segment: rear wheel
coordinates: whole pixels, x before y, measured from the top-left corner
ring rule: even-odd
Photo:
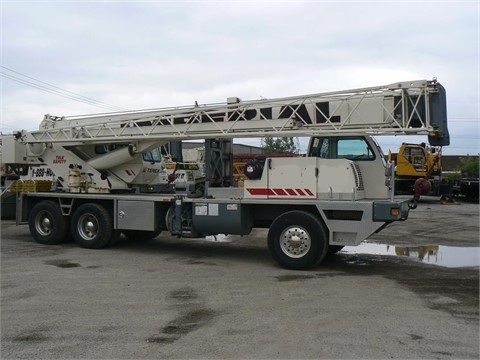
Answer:
[[[327,253],[328,247],[328,238],[323,223],[315,216],[309,212],[301,211],[291,211],[281,215],[275,219],[271,225],[268,235],[268,247],[271,255],[282,267],[300,270],[311,268],[321,262]]]
[[[39,243],[49,245],[53,245],[61,243],[67,238],[68,228],[68,220],[62,215],[60,207],[56,202],[45,200],[38,203],[31,209],[28,220],[30,232],[33,238]]]
[[[110,213],[102,206],[94,203],[88,203],[80,206],[76,209],[72,218],[71,228],[74,240],[80,246],[86,248],[97,249],[106,247],[111,241],[114,234],[113,223]]]

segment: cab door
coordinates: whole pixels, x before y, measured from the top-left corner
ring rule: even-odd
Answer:
[[[290,157],[286,158],[267,158],[265,165],[268,171],[267,186],[268,190],[267,194],[268,198],[295,199],[307,199],[316,198],[317,190],[317,178],[318,172],[316,158],[310,157]]]

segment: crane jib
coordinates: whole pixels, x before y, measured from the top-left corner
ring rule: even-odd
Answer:
[[[445,89],[435,81],[419,80],[416,81],[396,83],[380,87],[280,98],[242,101],[238,98],[228,98],[227,103],[199,105],[158,109],[150,109],[118,113],[63,117],[46,115],[38,131],[23,132],[22,141],[29,143],[42,142],[95,141],[100,138],[109,141],[162,139],[166,141],[175,138],[180,139],[191,139],[278,136],[315,136],[319,134],[360,133],[382,135],[423,134],[429,136],[430,143],[435,146],[449,145],[449,137],[447,125]]]

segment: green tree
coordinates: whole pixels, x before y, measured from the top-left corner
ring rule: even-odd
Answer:
[[[296,145],[293,137],[276,138],[270,137],[265,137],[264,139],[262,148],[264,153],[298,153],[299,150]]]
[[[460,158],[461,164],[462,164],[461,168],[461,172],[467,176],[470,177],[479,177],[479,158],[476,156],[471,156],[467,155],[467,157],[464,157]]]

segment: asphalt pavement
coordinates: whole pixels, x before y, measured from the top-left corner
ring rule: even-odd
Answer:
[[[266,232],[260,229],[248,236],[204,239],[180,239],[162,234],[154,240],[135,242],[123,240],[113,247],[101,250],[82,249],[71,243],[53,246],[39,245],[32,240],[26,225],[16,227],[13,221],[1,221],[1,359],[8,359],[345,359],[349,358],[387,359],[479,359],[479,204],[458,204],[442,205],[433,197],[422,201],[406,222],[393,224],[374,236],[357,252],[349,248],[328,258],[312,271],[294,271],[282,269],[270,258],[266,245]],[[439,258],[457,258],[454,262],[438,262]]]

